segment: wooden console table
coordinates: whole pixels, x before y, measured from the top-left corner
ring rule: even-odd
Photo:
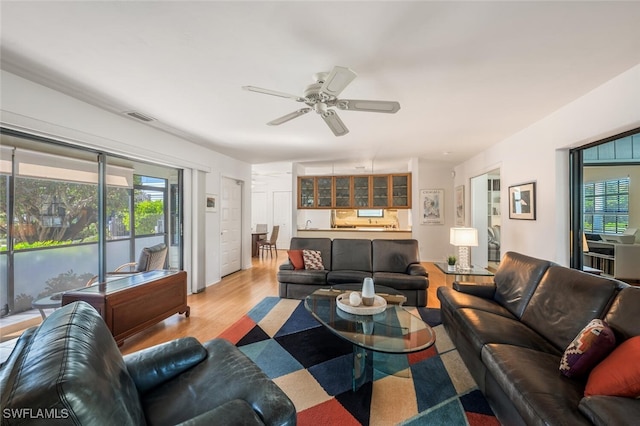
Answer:
[[[125,339],[163,320],[176,313],[184,313],[187,318],[190,314],[190,308],[187,304],[187,275],[185,271],[155,270],[151,271],[124,275],[118,279],[113,279],[113,275],[108,282],[63,293],[62,300],[62,306],[77,301],[84,301],[90,304],[101,314],[118,345],[122,345]]]

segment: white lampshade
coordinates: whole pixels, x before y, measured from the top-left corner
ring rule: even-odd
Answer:
[[[478,233],[477,229],[473,228],[459,227],[450,228],[450,244],[457,246],[478,246]]]

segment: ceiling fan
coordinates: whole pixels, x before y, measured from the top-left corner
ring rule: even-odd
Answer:
[[[249,91],[287,98],[306,104],[308,106],[268,122],[267,125],[280,125],[305,114],[313,110],[320,115],[336,136],[343,136],[349,132],[335,110],[329,108],[335,107],[341,110],[386,113],[396,113],[400,108],[400,103],[393,101],[338,99],[339,94],[354,80],[357,74],[347,67],[336,66],[329,72],[316,73],[313,77],[316,82],[307,86],[302,97],[290,94],[252,86],[243,86],[242,88]]]

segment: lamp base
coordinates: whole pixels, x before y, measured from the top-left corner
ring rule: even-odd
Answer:
[[[469,247],[465,246],[459,246],[458,248],[459,260],[458,266],[460,270],[464,271],[466,270],[470,270],[471,268],[470,264],[469,251]]]

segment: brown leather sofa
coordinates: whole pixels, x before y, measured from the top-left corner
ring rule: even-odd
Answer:
[[[492,284],[476,284],[454,283],[453,288],[439,287],[437,294],[441,304],[442,321],[461,356],[501,423],[508,425],[636,425],[640,416],[640,399],[611,396],[584,396],[586,378],[569,378],[560,374],[559,367],[563,352],[588,322],[595,318],[603,319],[613,330],[618,344],[633,336],[640,335],[640,323],[638,316],[640,301],[640,288],[634,288],[622,282],[559,266],[547,261],[508,251],[504,256]]]
[[[0,368],[2,425],[24,424],[61,425],[189,425],[232,424],[255,425],[296,425],[296,413],[294,405],[282,390],[236,347],[225,339],[213,339],[201,345],[195,338],[181,338],[128,355],[123,358],[108,328],[96,310],[85,302],[74,302],[56,311],[39,326],[28,329],[21,336],[9,357]]]
[[[427,306],[427,291],[429,284],[427,270],[420,264],[418,241],[413,239],[401,240],[386,240],[310,238],[295,237],[291,239],[290,249],[295,250],[308,249],[321,251],[324,270],[295,269],[290,261],[281,265],[277,274],[279,285],[279,296],[283,298],[303,299],[318,289],[334,285],[362,283],[365,277],[373,277],[375,285],[389,287],[399,291],[407,297],[406,305],[415,306]]]

